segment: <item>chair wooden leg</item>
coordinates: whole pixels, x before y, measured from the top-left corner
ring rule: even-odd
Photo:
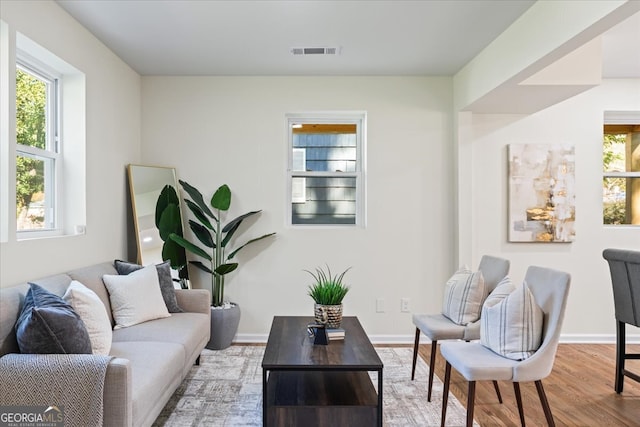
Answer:
[[[500,391],[498,382],[494,380],[493,383],[494,387],[499,403],[502,404],[503,402]]]
[[[467,416],[466,427],[473,427],[473,421],[474,407],[475,395],[476,381],[469,381],[468,391],[467,412]]]
[[[545,415],[547,422],[549,427],[555,427],[555,423],[551,411],[541,380],[537,380],[535,383],[538,393]]]
[[[626,343],[625,330],[625,323],[621,321],[617,321],[617,331],[616,358],[615,379],[615,383],[614,387],[617,394],[621,393],[623,390],[624,377],[625,361],[625,347]]]
[[[414,346],[413,353],[413,360],[412,369],[411,380],[413,381],[415,376],[415,372],[417,359],[419,345],[420,335],[421,332],[419,328],[416,327]]]
[[[437,340],[431,340],[431,348],[429,368],[428,387],[428,402],[431,402],[431,398],[432,390],[435,365],[437,349]]]
[[[445,373],[443,389],[442,409],[441,422],[441,427],[445,427],[446,414],[448,401],[449,387],[451,371],[451,365],[447,360],[445,367]]]
[[[519,413],[521,425],[523,427],[525,427],[525,419],[524,417],[522,401],[520,387],[518,382],[514,382],[513,385]]]

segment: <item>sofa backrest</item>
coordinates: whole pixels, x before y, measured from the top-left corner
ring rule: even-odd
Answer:
[[[72,280],[77,280],[94,291],[105,305],[110,320],[113,324],[109,295],[102,280],[103,274],[117,274],[113,264],[106,262],[82,268],[66,273],[49,276],[39,279],[29,280],[29,282],[37,284],[57,295],[63,296]],[[19,352],[15,331],[15,324],[23,305],[25,296],[29,288],[28,282],[16,286],[5,288],[0,288],[0,355]]]
[[[78,281],[96,293],[106,307],[107,313],[112,324],[112,326],[115,325],[111,308],[109,295],[102,279],[103,275],[118,275],[113,263],[105,262],[74,270],[67,273],[72,279]]]

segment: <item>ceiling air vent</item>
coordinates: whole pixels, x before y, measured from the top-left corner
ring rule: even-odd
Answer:
[[[340,47],[295,47],[290,50],[293,55],[340,55]]]

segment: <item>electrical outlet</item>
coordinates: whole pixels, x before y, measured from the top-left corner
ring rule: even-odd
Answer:
[[[376,301],[376,312],[381,313],[385,312],[384,301],[384,299],[382,298],[378,298]]]
[[[401,312],[408,312],[410,311],[409,306],[409,298],[401,298]]]

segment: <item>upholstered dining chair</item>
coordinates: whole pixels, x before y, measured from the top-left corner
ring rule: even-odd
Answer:
[[[437,342],[443,340],[476,340],[480,338],[480,321],[473,322],[465,326],[458,325],[442,314],[415,314],[411,317],[416,328],[414,346],[411,380],[414,380],[420,336],[422,332],[431,339],[431,350],[430,354],[427,401],[431,402],[434,369],[437,351]],[[484,255],[481,259],[478,269],[482,274],[487,290],[487,294],[491,292],[504,277],[508,275],[510,266],[510,260],[488,255]],[[498,400],[502,401],[497,384],[495,383]]]
[[[617,326],[615,382],[614,386],[616,393],[620,394],[623,390],[624,377],[626,376],[640,383],[640,375],[629,371],[625,369],[625,360],[632,359],[640,359],[640,354],[634,353],[626,353],[626,343],[625,328],[626,324],[640,327],[640,251],[636,251],[621,249],[605,249],[602,256],[607,260],[609,265],[614,297],[615,315]]]
[[[542,329],[540,346],[533,355],[521,361],[508,358],[486,347],[480,342],[443,342],[440,347],[441,354],[446,359],[441,426],[445,424],[450,379],[452,366],[468,381],[467,426],[472,426],[473,420],[476,381],[509,381],[513,383],[521,424],[525,425],[519,382],[534,381],[549,426],[555,425],[549,404],[541,381],[550,374],[554,363],[569,291],[570,277],[568,273],[542,267],[530,266],[527,270],[524,280],[531,294],[542,311],[541,317]]]

